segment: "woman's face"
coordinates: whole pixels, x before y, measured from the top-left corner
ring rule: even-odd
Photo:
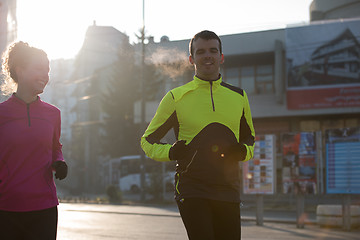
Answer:
[[[26,66],[17,68],[17,73],[18,87],[32,95],[37,95],[42,93],[49,80],[49,72],[50,70],[48,57],[44,56],[34,56]]]

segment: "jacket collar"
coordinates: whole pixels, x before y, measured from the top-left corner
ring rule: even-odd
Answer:
[[[211,82],[213,87],[218,86],[221,84],[222,80],[222,75],[220,74],[218,79],[216,80],[205,80],[198,78],[195,74],[193,79],[194,81],[197,85],[204,85],[208,86]]]
[[[16,96],[16,93],[13,93],[10,98],[9,100],[10,100],[22,105],[33,105],[37,104],[41,101],[39,96],[38,95],[36,100],[32,102],[27,104],[26,102]]]
[[[172,90],[171,91],[173,95],[175,102],[179,101],[183,96],[185,94],[190,91],[196,90],[196,89],[201,87],[202,88],[210,89],[210,82],[212,83],[212,90],[215,91],[220,85],[222,81],[222,77],[223,76],[219,75],[219,79],[212,81],[208,81],[204,80],[201,79],[196,76],[194,76],[192,81],[191,81],[186,84]]]

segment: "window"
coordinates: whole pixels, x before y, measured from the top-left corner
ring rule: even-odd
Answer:
[[[230,84],[241,88],[245,90],[247,94],[263,94],[274,93],[275,89],[274,88],[274,68],[272,64],[266,65],[256,65],[236,67],[225,69],[224,80],[225,82]]]
[[[237,87],[239,87],[239,68],[228,68],[230,69],[226,69],[225,73],[225,77],[224,81],[227,83]]]
[[[256,87],[256,93],[260,94],[265,93],[273,93],[274,91],[274,82],[273,66],[271,65],[258,65],[260,66],[256,66],[256,79],[255,83]]]
[[[254,78],[253,76],[251,77],[243,77],[241,80],[241,88],[244,89],[247,94],[255,94],[255,87],[254,82]]]
[[[247,67],[242,67],[240,68],[241,76],[241,83],[240,87],[245,90],[246,93],[249,94],[255,94],[255,85],[254,70],[254,66],[245,66]]]

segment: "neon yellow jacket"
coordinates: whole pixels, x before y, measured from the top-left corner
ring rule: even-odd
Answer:
[[[255,140],[255,134],[248,99],[244,90],[230,85],[223,82],[221,77],[215,81],[206,81],[195,77],[192,81],[168,92],[161,101],[156,113],[141,139],[141,145],[147,156],[158,161],[170,161],[169,156],[170,144],[162,143],[161,140],[169,130],[173,129],[177,140],[184,140],[191,151],[185,159],[177,161],[177,172],[175,180],[177,198],[197,197],[234,202],[240,202],[239,160],[247,161],[253,157]],[[228,150],[239,143],[245,144],[247,151],[245,159],[239,159],[237,154],[233,154]]]

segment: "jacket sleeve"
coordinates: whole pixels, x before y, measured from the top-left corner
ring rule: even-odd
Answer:
[[[152,159],[159,161],[170,161],[169,156],[170,144],[162,143],[160,142],[161,140],[171,128],[175,128],[177,124],[178,126],[175,109],[175,104],[172,93],[168,92],[164,97],[160,103],[158,108],[154,116],[141,139],[141,146],[146,155]]]
[[[255,132],[252,119],[250,107],[248,99],[246,94],[244,91],[244,107],[243,114],[240,121],[240,127],[239,142],[245,144],[247,150],[247,154],[244,160],[242,161],[247,161],[253,158],[254,154],[255,138]]]
[[[60,143],[61,129],[61,115],[59,110],[57,110],[57,116],[55,124],[55,129],[53,135],[53,142],[52,147],[53,145],[52,153],[53,151],[52,158],[52,162],[59,161],[64,161],[64,159],[62,151],[62,144]]]

